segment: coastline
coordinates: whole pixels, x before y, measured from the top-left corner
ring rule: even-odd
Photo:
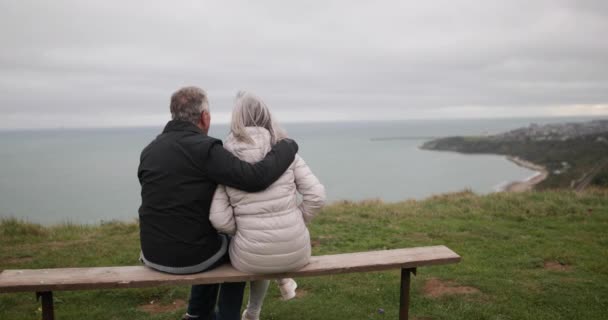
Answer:
[[[518,181],[514,181],[509,183],[505,186],[499,191],[506,192],[523,192],[532,190],[537,184],[543,181],[547,178],[549,174],[545,167],[533,163],[514,156],[507,156],[506,158],[510,161],[521,167],[535,171],[537,172],[532,176],[524,180]]]

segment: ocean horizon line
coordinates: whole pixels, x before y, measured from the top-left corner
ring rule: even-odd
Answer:
[[[368,120],[354,119],[307,120],[299,121],[288,120],[279,122],[282,124],[329,124],[333,123],[340,124],[351,123],[355,124],[366,123],[387,123],[410,122],[420,121],[431,122],[473,121],[526,120],[563,120],[567,121],[590,120],[597,120],[608,119],[608,116],[579,115],[581,116],[538,116],[524,117],[520,116],[506,117],[472,117],[450,118],[420,118],[398,119],[372,119]],[[149,129],[162,127],[167,123],[164,122],[157,125],[127,125],[105,126],[67,126],[43,127],[0,128],[0,133],[11,132],[58,131],[83,130],[102,130],[125,129]],[[212,122],[212,125],[228,125],[231,123],[224,120],[220,122]]]

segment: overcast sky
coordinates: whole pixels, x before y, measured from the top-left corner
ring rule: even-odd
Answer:
[[[213,121],[226,122],[231,111],[233,98],[238,89],[249,89],[262,97],[281,121],[295,121],[535,116],[608,115],[608,0],[458,1],[139,1],[50,1],[0,0],[0,128],[157,125],[169,119],[168,105],[170,94],[182,85],[197,85],[209,92]]]

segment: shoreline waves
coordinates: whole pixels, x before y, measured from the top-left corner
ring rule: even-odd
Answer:
[[[523,180],[509,182],[503,185],[499,190],[499,192],[520,192],[529,191],[533,189],[537,184],[543,181],[547,178],[549,174],[545,167],[533,163],[514,156],[507,156],[506,158],[510,161],[521,167],[535,171],[535,173],[529,177]]]

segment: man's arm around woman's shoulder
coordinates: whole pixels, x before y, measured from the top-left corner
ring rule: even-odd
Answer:
[[[260,161],[253,164],[241,160],[225,149],[219,140],[210,148],[205,163],[206,174],[214,182],[249,192],[256,192],[264,190],[277,180],[290,166],[294,160],[299,147],[296,142],[290,139],[283,139],[274,145],[270,152]]]

